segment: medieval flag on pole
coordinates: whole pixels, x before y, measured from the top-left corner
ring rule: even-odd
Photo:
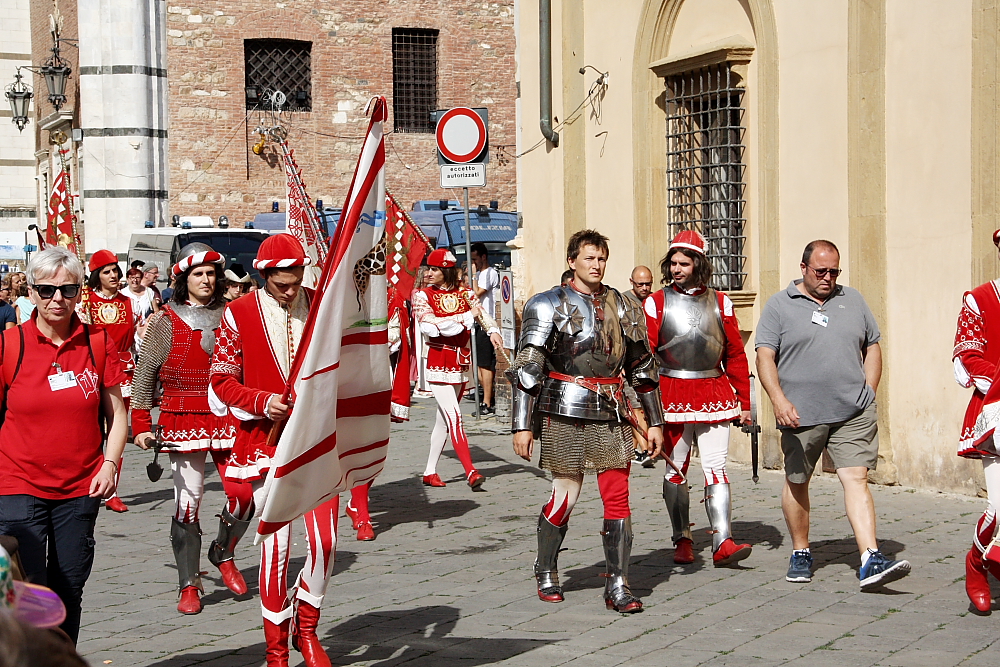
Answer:
[[[387,339],[384,164],[383,122],[387,119],[387,105],[383,96],[372,100],[370,124],[344,208],[316,292],[289,377],[294,406],[280,438],[265,485],[266,500],[261,511],[256,542],[340,492],[375,478],[383,469],[389,437],[390,387]]]
[[[430,247],[430,242],[420,228],[397,202],[391,193],[386,191],[387,247],[388,314],[391,334],[398,331],[398,353],[393,380],[391,411],[392,422],[408,421],[411,394],[410,387],[410,367],[413,342],[410,338],[410,313],[406,305],[413,290],[417,271]]]
[[[46,245],[61,245],[68,248],[72,252],[76,253],[76,245],[74,237],[72,221],[72,213],[67,185],[67,172],[61,168],[54,179],[47,209],[47,218]]]
[[[310,200],[292,149],[288,146],[287,140],[283,139],[279,143],[285,168],[287,185],[287,225],[289,233],[296,237],[304,247],[307,256],[311,258],[311,264],[305,271],[304,286],[315,287],[319,278],[319,274],[327,257],[327,248],[318,215]]]

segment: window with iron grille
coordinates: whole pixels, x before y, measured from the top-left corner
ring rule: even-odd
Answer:
[[[434,29],[392,28],[393,85],[393,104],[394,128],[396,132],[431,133],[436,129],[430,115],[437,107],[437,42],[439,31]]]
[[[268,94],[279,90],[284,96],[284,102],[280,106],[280,110],[311,111],[312,96],[311,83],[311,42],[294,40],[272,39],[244,40],[246,109],[272,109],[272,100]]]
[[[692,229],[701,232],[707,243],[708,256],[713,268],[712,287],[724,290],[742,290],[745,277],[745,191],[743,158],[744,154],[741,99],[744,93],[739,76],[733,73],[728,62],[666,77],[667,122],[667,203],[670,238],[681,230]]]

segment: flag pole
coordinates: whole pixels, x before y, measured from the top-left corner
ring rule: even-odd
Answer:
[[[470,290],[475,294],[473,275],[473,264],[471,258],[471,229],[469,205],[469,187],[463,188],[464,194],[465,238],[466,254],[467,276]],[[472,358],[472,364],[471,373],[473,382],[474,394],[474,400],[476,407],[474,414],[477,420],[480,418],[480,407],[478,372],[478,363],[475,336],[475,329],[473,328],[471,344]],[[481,305],[477,295],[475,303]]]

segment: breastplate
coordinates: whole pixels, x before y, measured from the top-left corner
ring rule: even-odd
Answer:
[[[549,346],[549,370],[569,376],[613,378],[621,375],[625,356],[625,343],[621,319],[623,312],[616,293],[610,289],[600,297],[603,318],[598,317],[598,311],[592,299],[568,287],[554,289],[558,302],[553,313],[553,332]],[[610,399],[572,383],[547,378],[543,383],[538,406],[541,411],[586,419],[613,420],[618,418],[619,407]]]
[[[712,378],[721,376],[720,365],[725,348],[726,339],[716,292],[712,288],[699,295],[686,295],[669,287],[662,290],[664,301],[663,313],[659,333],[659,344],[656,353],[660,361],[662,375],[683,379]]]

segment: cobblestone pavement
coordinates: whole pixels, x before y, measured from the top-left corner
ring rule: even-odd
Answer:
[[[843,510],[840,484],[830,475],[814,479],[812,548],[816,561],[812,584],[785,583],[790,544],[779,508],[781,473],[765,470],[755,487],[747,467],[732,465],[735,538],[755,544],[753,555],[739,569],[712,568],[706,516],[694,502],[696,562],[688,566],[673,566],[669,524],[660,495],[662,472],[633,467],[631,499],[635,532],[631,572],[632,589],[644,598],[645,613],[625,616],[605,610],[602,600],[604,562],[599,533],[603,513],[594,478],[588,478],[559,560],[567,600],[558,606],[537,600],[531,573],[536,518],[550,486],[542,472],[514,457],[502,425],[491,419],[468,422],[474,458],[489,481],[475,494],[463,482],[460,465],[448,447],[438,469],[448,488],[430,489],[420,483],[434,407],[430,398],[416,401],[411,424],[394,430],[388,465],[370,494],[377,541],[357,542],[345,517],[334,575],[323,610],[319,632],[334,664],[363,666],[426,665],[592,666],[781,665],[986,666],[1000,656],[1000,618],[972,614],[964,590],[964,554],[984,501],[896,487],[873,487],[883,551],[912,561],[914,573],[880,593],[859,594],[856,573],[859,560]],[[85,593],[80,649],[92,665],[178,667],[196,664],[229,667],[263,664],[263,639],[257,592],[257,551],[246,539],[237,554],[251,593],[237,599],[223,587],[213,567],[206,578],[205,610],[196,617],[176,613],[176,574],[168,539],[172,497],[169,472],[154,485],[143,472],[150,456],[132,447],[127,453],[122,494],[132,511],[122,516],[103,511],[98,523],[98,557]],[[224,501],[220,483],[213,472],[201,514],[206,548],[216,529],[214,514]],[[295,539],[293,574],[304,561],[302,542]],[[692,498],[701,497],[699,467],[694,462]],[[292,651],[292,664],[301,664],[299,653]]]

